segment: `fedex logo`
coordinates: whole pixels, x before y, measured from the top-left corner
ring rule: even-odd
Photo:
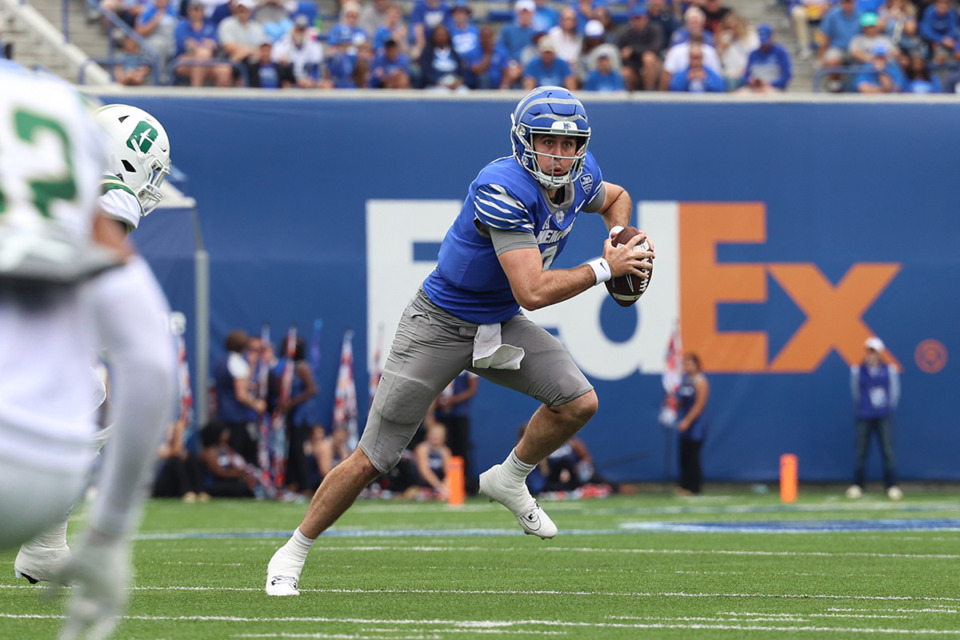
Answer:
[[[719,263],[716,258],[718,245],[722,243],[763,243],[766,239],[766,213],[763,203],[681,203],[673,205],[660,205],[660,215],[670,216],[670,209],[675,207],[674,224],[680,277],[679,312],[685,349],[698,352],[709,370],[720,372],[756,372],[803,373],[815,371],[834,349],[849,365],[862,360],[864,340],[874,333],[863,320],[863,315],[883,292],[902,267],[896,263],[854,263],[837,283],[831,283],[814,263]],[[768,298],[768,274],[807,317],[777,353],[769,353],[767,334],[761,331],[723,332],[717,330],[717,307],[724,303],[764,303]],[[651,232],[660,249],[659,238]]]
[[[631,336],[620,340],[611,339],[600,324],[601,308],[609,302],[605,287],[596,287],[572,299],[528,314],[533,320],[555,332],[584,372],[598,380],[618,380],[637,373],[661,374],[667,345],[676,319],[681,323],[684,349],[699,353],[708,372],[799,373],[815,371],[833,350],[851,365],[862,358],[864,340],[873,333],[862,317],[901,269],[897,263],[855,263],[835,285],[812,263],[730,263],[717,261],[717,246],[727,243],[764,243],[766,239],[766,212],[763,203],[703,203],[643,202],[638,204],[636,226],[649,232],[656,244],[657,255],[654,281],[642,300],[631,308],[617,310],[617,319],[633,328]],[[435,249],[418,254],[417,247],[438,245],[462,204],[458,201],[371,201],[367,202],[368,353],[374,353],[378,329],[384,329],[384,348],[389,346],[402,310],[435,264]],[[806,316],[782,348],[770,354],[768,334],[763,331],[720,331],[717,312],[725,303],[762,304],[768,300],[768,281],[772,279]]]

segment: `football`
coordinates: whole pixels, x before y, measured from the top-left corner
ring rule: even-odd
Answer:
[[[648,271],[651,279],[644,279],[630,275],[615,277],[605,282],[606,287],[609,293],[618,304],[623,307],[628,307],[634,304],[646,291],[652,278],[653,270]],[[634,236],[638,234],[639,230],[629,225],[621,231],[613,240],[614,246],[620,246],[625,244]],[[645,240],[637,245],[637,249],[649,250],[649,243]]]

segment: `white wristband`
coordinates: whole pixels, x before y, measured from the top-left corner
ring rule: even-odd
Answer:
[[[616,238],[619,234],[625,227],[618,225],[609,230],[609,237],[612,239]]]
[[[607,281],[611,279],[612,275],[608,262],[604,258],[600,257],[593,260],[587,263],[593,270],[595,275],[595,285]]]

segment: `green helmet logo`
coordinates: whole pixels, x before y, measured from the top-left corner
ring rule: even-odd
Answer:
[[[145,121],[140,121],[128,139],[126,145],[133,150],[142,153],[147,153],[151,148],[158,135],[158,130]]]

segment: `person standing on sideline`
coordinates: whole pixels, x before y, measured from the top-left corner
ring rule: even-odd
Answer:
[[[871,436],[875,434],[878,440],[883,463],[884,480],[887,496],[892,500],[897,501],[903,498],[902,490],[897,486],[895,458],[893,448],[893,433],[892,414],[898,404],[900,396],[900,383],[898,370],[895,365],[883,363],[882,356],[885,346],[879,337],[872,336],[865,341],[866,354],[863,363],[851,367],[851,384],[856,416],[856,454],[854,468],[854,483],[846,490],[846,497],[853,499],[861,498],[865,485],[865,462]]]
[[[51,581],[73,586],[60,638],[109,637],[126,606],[131,575],[131,540],[138,527],[140,508],[151,483],[158,442],[171,419],[176,396],[176,354],[166,321],[169,310],[161,289],[145,261],[134,253],[123,232],[104,217],[98,205],[98,184],[110,153],[105,133],[95,120],[89,102],[64,81],[35,75],[5,61],[0,66],[0,180],[4,215],[0,217],[0,366],[18,374],[0,379],[0,516],[0,549],[13,548],[61,521],[84,487],[92,456],[95,399],[90,373],[92,356],[99,347],[107,350],[117,382],[112,399],[116,420],[86,527],[71,556],[50,577]],[[130,145],[148,138],[146,129]]]
[[[709,426],[705,411],[709,396],[709,384],[702,370],[699,356],[694,353],[687,353],[683,360],[683,375],[676,393],[678,402],[678,416],[677,429],[679,436],[679,452],[680,480],[677,494],[683,496],[700,494],[702,490],[701,450]]]
[[[216,414],[215,419],[227,427],[231,434],[230,442],[232,447],[240,453],[249,464],[256,464],[258,435],[256,420],[266,409],[266,401],[252,393],[252,382],[253,368],[243,354],[249,351],[252,340],[244,330],[236,329],[229,333],[225,342],[226,353],[214,367],[214,377],[216,393]]]
[[[528,394],[542,403],[530,420],[522,439],[504,460],[479,476],[480,493],[510,509],[525,533],[547,539],[557,535],[557,527],[528,491],[524,480],[540,461],[575,434],[598,410],[597,394],[559,341],[521,313],[565,301],[613,277],[627,274],[647,280],[652,251],[636,249],[647,236],[642,232],[616,248],[610,240],[631,221],[632,201],[625,188],[603,180],[598,163],[587,149],[592,134],[584,107],[574,95],[560,86],[537,87],[520,100],[510,119],[513,154],[490,162],[471,184],[462,208],[440,247],[437,267],[426,279],[402,315],[358,448],[325,478],[291,539],[275,553],[267,565],[266,594],[274,596],[295,596],[306,557],[317,537],[351,506],[365,486],[394,467],[437,396],[464,368],[497,384]],[[602,257],[570,269],[549,269],[581,212],[600,214],[610,235],[604,240]]]

